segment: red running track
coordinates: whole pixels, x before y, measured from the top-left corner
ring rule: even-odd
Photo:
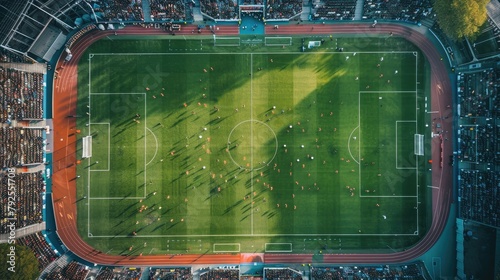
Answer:
[[[84,51],[94,42],[104,37],[114,35],[114,31],[92,31],[80,38],[71,48],[73,59],[69,62],[64,62],[64,56],[60,58],[56,68],[60,70],[58,76],[54,81],[53,106],[54,143],[53,162],[53,194],[54,212],[58,234],[65,246],[79,257],[95,264],[131,266],[211,264],[250,262],[245,254],[191,254],[169,255],[127,256],[109,255],[94,249],[79,236],[76,223],[76,183],[73,179],[76,175],[76,137],[74,133],[76,126],[76,119],[68,116],[76,116],[77,86],[77,65]],[[377,24],[376,28],[371,28],[369,24],[342,24],[338,25],[284,25],[275,30],[272,26],[266,27],[266,34],[353,34],[389,34],[404,37],[422,50],[431,65],[431,111],[438,111],[441,117],[448,113],[447,105],[451,103],[451,85],[446,68],[435,46],[422,34],[408,27],[395,24]],[[421,255],[431,248],[441,235],[447,220],[452,200],[452,169],[447,165],[440,166],[440,142],[433,138],[432,147],[432,197],[433,219],[428,233],[413,247],[405,251],[385,254],[322,254],[324,263],[354,263],[358,264],[407,262]],[[312,263],[313,254],[265,254],[264,261],[268,263]],[[145,28],[138,26],[131,26],[115,32],[119,35],[160,35],[166,33],[160,30]],[[217,35],[239,35],[238,26],[220,26]],[[444,141],[443,152],[445,160],[452,152],[451,142]],[[190,25],[183,28],[179,35],[191,35],[196,26]],[[451,132],[451,118],[442,124],[444,130]],[[210,31],[203,30],[201,35],[211,35]],[[454,135],[448,134],[451,140]]]

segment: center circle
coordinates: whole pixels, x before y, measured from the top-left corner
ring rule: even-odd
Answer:
[[[227,146],[231,160],[239,167],[248,170],[257,170],[268,166],[274,159],[277,153],[278,147],[278,141],[275,133],[270,126],[263,122],[255,120],[247,120],[241,122],[234,127],[229,134],[227,142]]]

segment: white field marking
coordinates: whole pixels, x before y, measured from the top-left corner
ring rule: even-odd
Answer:
[[[147,124],[147,99],[145,95],[144,102],[144,146],[144,192],[143,196],[146,197],[147,197],[147,174],[146,163],[147,157],[146,159],[147,151],[147,136],[146,132]]]
[[[419,85],[418,76],[418,53],[414,51],[415,61],[415,109],[416,107],[415,114],[415,133],[418,133],[418,114],[419,110],[418,103],[418,83]],[[419,229],[419,206],[418,208],[419,202],[419,170],[418,165],[419,167],[419,158],[416,154],[415,156],[416,186],[415,185],[416,191],[416,196],[417,194],[416,201],[417,208],[416,215],[416,232],[415,230],[416,235],[418,235]],[[425,143],[424,141],[424,145],[425,147]]]
[[[89,76],[88,83],[88,102],[89,110],[90,112],[91,102],[91,59],[93,56],[93,54],[89,54],[88,63],[89,63],[88,76]],[[90,238],[90,200],[87,204],[87,212],[88,210],[87,217],[87,234]],[[90,172],[90,168],[88,168],[87,171],[87,183],[88,181],[87,190],[87,196],[89,199],[90,195],[90,177],[91,179]],[[90,136],[90,130],[91,132],[90,125],[90,114],[88,114],[88,118],[87,123],[89,125],[88,132],[88,136]],[[87,161],[87,166],[90,165],[90,158],[88,158]]]
[[[218,252],[231,252],[236,253],[241,251],[241,247],[240,243],[214,243],[213,246],[213,252],[217,253]],[[237,245],[238,249],[236,250],[230,251],[232,250],[216,250],[216,246],[231,246],[233,245]]]
[[[292,243],[265,243],[265,252],[267,253],[271,253],[284,252],[282,253],[288,252],[286,253],[292,252],[292,247],[293,249]],[[268,250],[267,247],[269,245],[289,245],[289,249],[287,250]]]
[[[296,234],[229,234],[225,235],[217,234],[211,235],[207,234],[203,235],[142,235],[134,236],[134,238],[157,238],[161,237],[178,238],[187,238],[210,237],[270,237],[285,236],[300,237],[305,235],[313,237],[314,236],[318,236],[322,237],[326,235],[331,236],[414,236],[414,233],[396,233],[378,234],[370,233],[362,234],[364,233],[342,234],[331,233],[311,234],[303,234],[300,233]],[[130,238],[130,235],[94,235],[91,237],[102,238]]]
[[[89,169],[89,172],[109,172],[110,170],[110,146],[111,148],[110,139],[111,138],[110,131],[110,123],[89,123],[89,135],[91,131],[91,129],[90,129],[92,125],[107,125],[108,131],[108,150],[107,165],[107,169],[92,169],[91,167],[87,168]]]
[[[268,125],[265,123],[261,121],[250,119],[249,120],[245,120],[240,122],[233,127],[229,134],[226,142],[229,143],[230,141],[230,137],[232,134],[235,128],[244,123],[249,122],[257,122],[265,126],[273,133],[275,141],[276,146],[275,151],[273,157],[267,162],[272,162],[276,156],[278,151],[278,143],[277,136],[273,129]],[[229,156],[232,162],[237,166],[242,169],[249,171],[256,171],[264,168],[268,166],[266,165],[253,169],[249,169],[243,166],[239,165],[236,161],[232,156],[230,152],[229,151]],[[227,147],[229,148],[229,144]]]
[[[91,55],[96,56],[123,56],[127,55],[132,56],[152,56],[167,55],[172,56],[195,55],[212,55],[209,53],[198,53],[195,52],[191,53],[96,53]],[[330,54],[339,54],[338,52],[334,51],[331,52],[311,53],[296,51],[298,52],[278,52],[280,53],[273,52],[269,52],[257,53],[260,54],[295,54],[307,55]],[[357,51],[356,54],[388,54],[388,52],[384,51],[377,52],[375,51],[361,52],[363,51]],[[415,54],[415,52],[411,51],[391,51],[390,54]],[[227,52],[223,52],[219,53],[211,53],[218,55],[235,55],[235,53]],[[255,53],[249,52],[244,52],[240,53],[237,53],[237,55],[249,55]]]
[[[90,232],[90,221],[91,217],[90,212],[90,200],[100,200],[131,199],[144,199],[147,193],[146,172],[146,152],[144,154],[144,193],[144,197],[132,197],[128,198],[120,197],[91,197],[90,192],[91,180],[90,171],[109,171],[111,159],[110,158],[110,148],[111,146],[110,141],[111,137],[110,130],[110,123],[106,123],[108,126],[108,170],[92,170],[89,167],[87,174],[89,183],[87,187],[87,198],[89,202],[87,209],[88,213],[87,224],[88,233],[89,237],[94,237]],[[89,75],[88,88],[89,86],[88,99],[89,99],[88,104],[91,105],[91,96],[94,95],[146,95],[146,92],[128,93],[92,93],[91,88],[91,76],[92,78],[91,69],[91,58],[99,54],[89,54]],[[89,137],[91,133],[91,113],[88,117],[89,131]],[[144,133],[146,133],[146,117],[143,125],[145,126]],[[146,113],[146,98],[144,102],[145,111]],[[146,151],[147,145],[145,143],[145,151]],[[103,123],[92,123],[95,124],[105,124]],[[88,161],[90,164],[90,157]]]
[[[118,200],[135,199],[143,199],[146,197],[92,197],[87,199],[92,200]]]
[[[88,94],[95,95],[145,95],[146,93],[142,92],[132,93],[134,92],[126,93],[127,92],[123,93],[124,92],[116,93],[103,93],[93,92],[95,93],[90,93]]]
[[[253,207],[254,203],[254,198],[253,194],[254,190],[253,181],[253,130],[253,109],[252,111],[253,105],[253,54],[250,54],[250,121],[250,142],[251,140],[250,149],[250,166],[251,170],[250,174],[251,190],[252,203],[251,204],[251,233],[253,236],[254,230],[254,209]]]
[[[415,91],[359,91],[358,94],[358,113],[359,145],[359,153],[358,158],[361,159],[361,157],[360,153],[362,145],[361,144],[361,133],[360,122],[361,118],[360,111],[360,107],[361,93],[369,93],[373,94],[378,93],[413,93],[417,94],[417,92]],[[396,198],[401,197],[417,197],[418,200],[418,195],[416,196],[363,196],[361,189],[361,171],[362,165],[359,165],[358,174],[358,183],[359,181],[358,189],[358,193],[359,197],[392,197]],[[416,121],[414,120],[409,120],[412,121]],[[399,168],[402,169],[406,169],[404,168]],[[416,168],[412,168],[410,169],[414,169]]]
[[[95,55],[115,55],[119,56],[124,55],[191,55],[207,55],[207,53],[143,53],[102,53],[98,54],[89,54],[89,65],[90,63],[90,59]],[[148,236],[139,236],[142,237],[158,237],[173,236],[184,237],[188,236],[199,237],[208,236],[206,237],[215,236],[249,236],[247,235],[150,235]],[[410,236],[414,234],[332,234],[330,235],[345,236],[358,236],[362,235],[367,236],[392,236],[396,235],[405,236]],[[254,236],[303,236],[303,234],[260,234]],[[300,53],[302,55],[316,55],[316,53],[288,52],[283,52],[279,54],[296,54]],[[371,197],[417,197],[417,201],[419,196],[368,196]],[[409,53],[413,53],[416,57],[416,52],[398,51],[393,51],[390,53],[400,53],[404,54]],[[385,54],[388,52],[363,52],[358,51],[357,53],[377,54],[378,53]],[[120,236],[111,235],[109,236],[98,236],[101,237],[121,237],[128,238],[128,235]],[[90,100],[90,66],[89,68],[89,102]],[[234,53],[216,53],[220,55],[234,55]],[[324,52],[321,54],[339,54],[335,52]],[[310,236],[319,236],[325,234],[307,234]],[[414,91],[396,91],[401,93],[410,92],[416,92]],[[145,184],[145,197],[147,192],[146,189],[147,184]],[[240,55],[247,54],[254,54],[252,53],[240,53]],[[127,94],[125,93],[108,93],[111,94]],[[358,93],[365,92],[373,92],[371,91],[361,91]],[[129,93],[132,94],[146,94],[144,93]],[[260,53],[263,54],[276,54],[274,53]],[[106,198],[109,199],[122,199],[120,198]],[[89,237],[93,237],[92,234],[89,233]],[[88,188],[88,195],[90,195],[90,191]],[[359,102],[358,104],[358,114],[359,112]],[[360,158],[360,148],[358,156]],[[362,172],[358,172],[360,177]],[[89,218],[90,216],[90,206],[89,209]],[[90,180],[90,171],[88,174]],[[358,119],[358,127],[359,125],[359,117]],[[379,92],[385,92],[385,91],[376,91]],[[393,91],[386,91],[391,93]],[[93,94],[99,94],[98,92]],[[88,228],[90,232],[89,226]]]
[[[149,131],[150,131],[154,138],[156,144],[155,148],[155,152],[151,160],[147,163],[145,164],[148,165],[153,161],[157,154],[158,150],[158,141],[156,136],[151,129],[147,128],[145,128]]]
[[[350,134],[349,136],[348,143],[348,150],[351,157],[359,166],[359,161],[355,159],[355,158],[352,154],[350,148],[350,143],[352,136],[352,135],[356,129],[360,128],[359,127],[359,126],[355,128],[354,128]],[[359,137],[359,132],[358,134],[358,139]],[[359,151],[359,148],[358,149]]]
[[[358,134],[359,138],[358,147],[358,160],[361,161],[361,136],[361,132],[360,123],[361,115],[360,111],[361,95],[362,91],[358,92]],[[362,166],[361,165],[357,165],[359,166],[358,171],[358,195],[361,199],[362,196],[361,187],[361,170]]]

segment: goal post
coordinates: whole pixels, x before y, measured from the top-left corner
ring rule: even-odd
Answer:
[[[265,46],[291,46],[292,44],[292,37],[265,37]]]
[[[423,156],[424,154],[424,135],[420,134],[415,134],[414,137],[414,154],[419,156]]]
[[[88,158],[92,157],[92,136],[85,136],[83,139],[83,153],[82,157],[84,158]]]

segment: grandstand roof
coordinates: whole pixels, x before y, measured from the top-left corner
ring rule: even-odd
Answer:
[[[42,32],[46,30],[49,25],[63,31],[69,32],[76,27],[74,21],[77,18],[89,13],[91,6],[82,0],[73,1],[69,0],[30,0],[22,1],[0,0],[0,46],[8,50],[25,55],[32,49],[39,49],[41,46],[33,46]]]
[[[500,25],[500,2],[496,1],[491,1],[486,5],[488,15],[493,21],[498,28]]]
[[[40,34],[29,50],[29,52],[41,58],[46,61],[50,61],[56,51],[62,47],[66,41],[66,37],[61,30],[54,27],[49,24]]]

